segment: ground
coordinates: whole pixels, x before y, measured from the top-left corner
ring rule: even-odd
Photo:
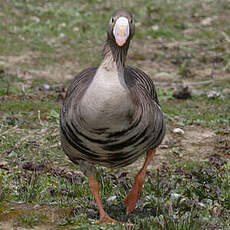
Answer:
[[[226,0],[216,1],[211,0],[201,1],[190,0],[186,1],[147,0],[143,1],[84,1],[3,0],[0,4],[0,171],[0,229],[122,229],[127,227],[118,225],[104,226],[96,223],[98,212],[88,186],[87,180],[79,170],[78,166],[73,165],[64,154],[60,146],[58,117],[60,109],[68,84],[79,71],[91,65],[99,65],[101,58],[100,53],[106,37],[106,26],[112,12],[118,8],[126,8],[135,14],[136,34],[130,46],[127,62],[144,70],[155,82],[167,126],[166,136],[148,170],[145,186],[137,209],[130,215],[126,216],[123,200],[130,189],[135,175],[143,162],[142,158],[130,166],[114,172],[98,166],[98,178],[102,186],[101,191],[106,210],[113,218],[134,223],[133,229],[229,229],[230,201],[230,71],[230,39],[229,20],[230,2]],[[175,133],[175,128],[180,128],[182,133]]]

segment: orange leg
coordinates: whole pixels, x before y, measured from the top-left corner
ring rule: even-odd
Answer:
[[[131,191],[130,192],[127,196],[124,201],[126,208],[128,214],[132,212],[135,209],[137,201],[139,200],[142,189],[144,182],[146,174],[146,170],[156,151],[156,149],[155,149],[147,152],[147,155],[144,164],[138,174],[136,175],[134,184]]]
[[[99,194],[100,187],[97,180],[95,176],[92,176],[88,178],[89,182],[90,190],[92,193],[95,199],[97,205],[99,209],[100,217],[101,218],[97,221],[100,223],[106,223],[104,224],[111,223],[118,223],[123,224],[123,223],[113,219],[112,218],[108,216],[103,207],[102,204]],[[132,224],[126,223],[126,226],[132,226]]]

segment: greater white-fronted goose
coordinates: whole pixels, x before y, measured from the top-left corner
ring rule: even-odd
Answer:
[[[103,59],[99,67],[92,67],[84,70],[77,75],[68,88],[61,112],[60,116],[61,138],[62,147],[69,158],[75,163],[80,165],[80,169],[88,178],[90,189],[95,199],[99,209],[100,217],[99,222],[103,222],[108,223],[117,221],[109,217],[103,208],[99,193],[100,188],[96,178],[96,164],[111,168],[116,168],[126,166],[137,160],[142,154],[147,153],[145,162],[141,169],[137,175],[132,189],[124,201],[127,209],[127,214],[133,211],[140,196],[145,177],[147,167],[156,152],[156,148],[162,142],[165,132],[165,125],[162,112],[159,103],[155,87],[151,79],[141,70],[137,68],[125,65],[126,57],[130,42],[134,34],[135,28],[133,17],[130,13],[124,10],[118,10],[113,13],[108,26],[107,39],[103,51]]]

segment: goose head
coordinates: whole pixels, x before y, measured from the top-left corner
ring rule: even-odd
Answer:
[[[113,14],[110,20],[107,31],[108,39],[111,42],[115,44],[112,44],[118,47],[128,46],[130,41],[131,40],[133,36],[135,31],[135,27],[134,20],[132,14],[125,10],[116,10]]]

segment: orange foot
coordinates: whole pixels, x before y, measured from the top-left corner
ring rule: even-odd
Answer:
[[[141,191],[142,193],[142,188],[143,186],[145,173],[141,172],[136,176],[134,184],[131,191],[130,192],[127,196],[124,201],[126,208],[127,214],[131,213],[135,208],[136,206],[136,204],[140,197]]]
[[[137,201],[139,200],[142,189],[144,182],[146,174],[146,170],[148,165],[153,157],[156,151],[156,149],[148,151],[147,156],[146,158],[143,166],[135,178],[135,181],[133,187],[131,191],[125,199],[124,201],[126,208],[128,214],[132,212],[135,209]]]
[[[140,193],[142,192],[138,192],[138,190],[133,188],[132,190],[125,199],[124,201],[126,208],[127,214],[129,214],[135,209],[137,201],[138,201],[140,197]]]
[[[128,226],[133,226],[133,224],[129,223],[125,223],[118,221],[114,219],[113,219],[107,215],[106,214],[102,216],[101,216],[99,220],[97,220],[97,223],[105,223],[103,224],[115,223],[122,224]]]

